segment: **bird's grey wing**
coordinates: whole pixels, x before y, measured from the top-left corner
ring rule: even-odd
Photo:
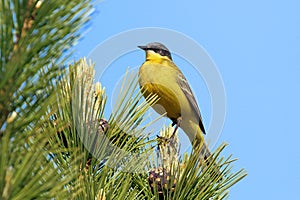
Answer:
[[[189,102],[192,107],[192,109],[196,112],[197,116],[199,119],[199,124],[200,128],[204,135],[205,133],[206,135],[205,129],[203,124],[202,119],[199,108],[194,95],[193,94],[191,89],[186,79],[182,73],[180,72],[179,71],[177,81],[181,88],[183,92],[187,98]]]

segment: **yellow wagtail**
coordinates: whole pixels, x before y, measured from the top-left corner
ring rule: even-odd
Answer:
[[[172,59],[171,54],[167,47],[160,43],[154,42],[155,43],[150,43],[145,46],[137,46],[146,52],[146,60],[139,69],[139,83],[145,98],[155,93],[159,98],[157,104],[153,106],[154,110],[161,115],[166,113],[167,117],[172,120],[172,126],[176,125],[175,129],[171,137],[174,137],[174,134],[180,126],[186,134],[193,145],[193,148],[201,148],[201,155],[205,160],[210,154],[208,148],[204,140],[205,131],[201,116],[200,111],[195,98],[187,81],[180,69],[175,65]]]

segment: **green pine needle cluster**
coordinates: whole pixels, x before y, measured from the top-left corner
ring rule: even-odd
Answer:
[[[89,0],[58,1],[34,0],[2,0],[0,4],[0,193],[0,199],[91,199],[95,200],[126,199],[221,199],[228,197],[230,187],[247,175],[244,170],[233,172],[232,163],[236,160],[220,155],[226,145],[221,145],[212,155],[209,164],[199,158],[197,150],[182,158],[176,155],[168,167],[158,164],[151,159],[158,152],[157,147],[160,142],[156,139],[149,139],[151,133],[145,132],[152,123],[147,123],[147,110],[158,100],[155,95],[146,100],[138,90],[136,75],[128,72],[124,79],[117,101],[110,116],[105,120],[106,94],[100,83],[94,83],[94,65],[82,59],[66,67],[66,61],[71,53],[71,48],[80,36],[79,29],[87,22],[93,6]],[[163,185],[160,191],[157,187],[166,176],[164,172],[168,173],[172,185]],[[151,171],[159,178],[150,183]],[[165,159],[169,153],[163,153],[160,158]],[[157,169],[162,169],[162,175],[156,173]]]

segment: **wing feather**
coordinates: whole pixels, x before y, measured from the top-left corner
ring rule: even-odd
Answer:
[[[205,133],[206,135],[205,129],[203,124],[202,119],[198,105],[194,95],[186,79],[183,74],[179,71],[177,78],[177,82],[180,86],[181,89],[187,98],[192,108],[196,114],[199,120],[199,124],[200,128],[204,135]]]

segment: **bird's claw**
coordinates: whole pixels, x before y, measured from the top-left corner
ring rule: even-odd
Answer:
[[[170,137],[165,137],[157,135],[158,143],[159,147],[161,145],[171,144],[169,145],[174,146],[175,141],[174,140],[174,135],[173,135]]]

